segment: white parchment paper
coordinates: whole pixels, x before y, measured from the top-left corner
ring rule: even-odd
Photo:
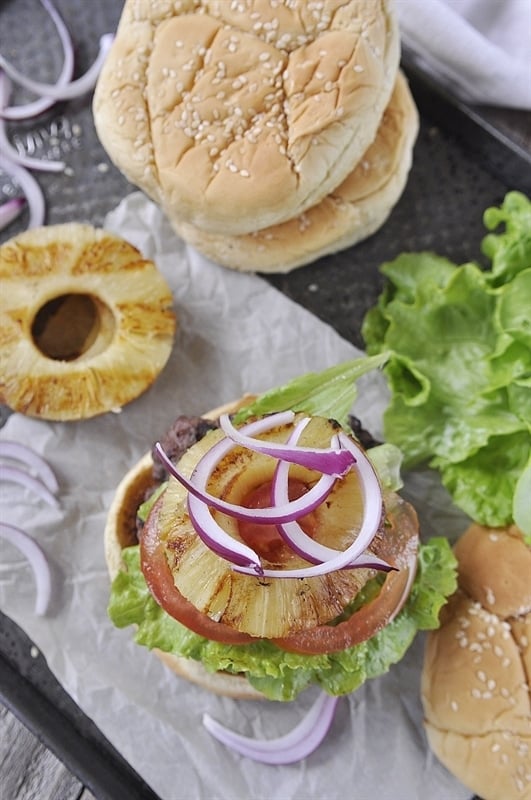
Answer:
[[[152,388],[120,412],[81,422],[50,423],[14,414],[0,432],[1,438],[25,442],[47,457],[60,482],[60,507],[54,510],[14,483],[1,488],[0,518],[26,530],[39,542],[51,562],[55,578],[53,605],[45,617],[34,616],[35,586],[27,563],[14,548],[0,539],[0,607],[32,637],[63,686],[163,800],[297,800],[364,800],[376,796],[381,800],[464,800],[471,795],[429,754],[422,725],[419,680],[423,641],[420,635],[403,662],[384,677],[373,681],[340,702],[330,733],[319,749],[303,763],[273,769],[244,759],[219,745],[200,725],[204,710],[241,732],[268,737],[282,734],[295,725],[314,698],[311,690],[292,704],[237,701],[214,697],[172,675],[151,653],[133,643],[131,630],[116,630],[107,619],[108,581],[103,552],[103,526],[116,486],[127,469],[147,450],[177,413],[200,413],[249,391],[260,392],[307,371],[319,370],[360,354],[330,328],[254,275],[228,271],[197,256],[176,238],[158,208],[136,192],[107,217],[105,227],[127,238],[157,263],[173,290],[180,325],[170,362]],[[454,517],[433,477],[419,474],[407,485],[428,530],[459,531],[462,521]],[[378,434],[385,395],[383,383],[372,377],[364,383],[363,397],[356,406],[368,428]]]

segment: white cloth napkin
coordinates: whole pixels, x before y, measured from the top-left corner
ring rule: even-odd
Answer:
[[[438,79],[462,99],[475,103],[531,110],[531,0],[397,0],[396,4],[401,30],[402,41],[415,55],[420,66]]]

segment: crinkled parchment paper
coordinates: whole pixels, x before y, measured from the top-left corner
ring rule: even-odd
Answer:
[[[177,678],[146,650],[132,643],[132,630],[116,630],[108,620],[106,610],[109,588],[102,537],[106,513],[120,479],[178,412],[197,414],[248,391],[262,391],[304,372],[318,370],[360,354],[331,329],[256,276],[228,271],[195,255],[178,240],[157,208],[140,194],[133,194],[108,216],[105,227],[126,237],[156,262],[173,289],[180,326],[170,362],[156,383],[141,397],[119,412],[80,422],[50,423],[13,414],[0,434],[3,439],[14,439],[33,446],[49,460],[60,481],[60,509],[50,509],[21,486],[2,486],[0,513],[3,520],[24,528],[42,545],[53,567],[56,591],[51,609],[44,619],[34,616],[34,584],[29,566],[13,547],[0,540],[0,601],[2,610],[26,631],[44,654],[53,673],[98,727],[163,799],[277,800],[363,800],[377,796],[382,800],[461,800],[470,796],[427,752],[418,688],[423,640],[419,636],[404,661],[384,677],[373,681],[340,702],[329,736],[318,750],[303,763],[273,769],[241,758],[213,740],[200,723],[204,710],[239,731],[268,737],[287,732],[300,718],[315,695],[310,691],[292,704],[235,701],[212,696]],[[426,528],[436,530],[441,518],[446,532],[459,529],[433,479],[420,474],[408,489],[425,517]],[[370,429],[377,434],[385,395],[382,382],[370,376],[357,407]]]

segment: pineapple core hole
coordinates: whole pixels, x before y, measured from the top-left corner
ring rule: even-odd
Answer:
[[[98,298],[89,294],[70,293],[62,295],[50,300],[42,306],[35,316],[31,330],[33,341],[42,354],[49,359],[61,361],[73,361],[94,356],[106,350],[114,337],[115,329],[115,319],[109,307]]]

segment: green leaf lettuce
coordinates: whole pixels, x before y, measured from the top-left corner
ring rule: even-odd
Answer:
[[[140,568],[139,546],[133,546],[122,551],[125,567],[113,581],[109,606],[109,617],[118,628],[136,625],[135,642],[148,648],[157,648],[176,655],[198,660],[210,671],[222,670],[245,674],[251,684],[273,700],[292,700],[309,685],[316,684],[329,694],[340,695],[354,691],[366,680],[383,674],[403,657],[418,631],[436,628],[441,607],[456,587],[456,561],[447,540],[442,538],[434,538],[420,548],[417,574],[407,603],[396,619],[368,641],[341,652],[327,655],[300,655],[286,652],[264,639],[248,645],[230,646],[211,641],[192,632],[168,615],[155,601],[150,593]]]
[[[456,505],[476,521],[489,526],[505,526],[518,519],[524,533],[531,538],[531,523],[524,507],[522,476],[531,458],[531,201],[521,193],[509,192],[500,208],[488,208],[483,217],[488,231],[480,246],[491,263],[485,270],[473,262],[458,266],[433,253],[404,253],[380,268],[388,281],[375,307],[368,312],[361,328],[369,355],[388,354],[384,370],[391,392],[391,401],[384,415],[385,439],[402,449],[406,469],[425,462],[439,472]]]

